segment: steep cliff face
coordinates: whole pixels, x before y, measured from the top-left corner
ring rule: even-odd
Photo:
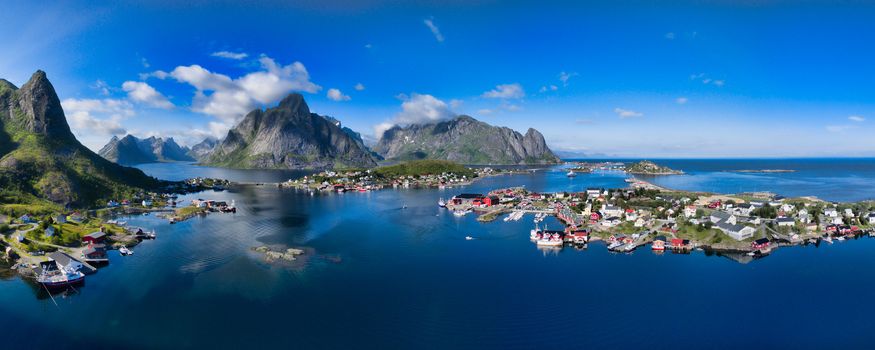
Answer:
[[[146,139],[140,139],[131,135],[127,135],[120,139],[114,136],[98,153],[105,159],[124,165],[130,165],[155,162],[184,161],[193,161],[196,159],[189,155],[189,149],[180,146],[171,138],[165,139],[154,137],[150,137]]]
[[[219,143],[220,141],[213,137],[207,137],[201,142],[191,147],[188,153],[189,156],[199,161],[205,160]]]
[[[7,81],[0,79],[0,180],[3,202],[23,202],[35,200],[47,200],[61,205],[80,206],[96,205],[101,199],[125,197],[146,189],[154,189],[161,185],[160,181],[147,176],[140,170],[117,165],[102,158],[78,142],[68,126],[59,98],[44,72],[38,71],[19,89]]]
[[[466,164],[546,164],[559,162],[559,160],[546,145],[544,138],[537,130],[531,128],[523,135],[509,128],[492,126],[468,116],[460,116],[450,120],[437,123],[412,125],[404,127],[396,126],[386,131],[373,149],[388,160],[433,159],[444,159]]]
[[[361,147],[359,143],[340,127],[327,118],[311,112],[301,94],[290,94],[276,107],[265,110],[255,110],[246,115],[240,123],[229,131],[227,135],[206,158],[204,163],[212,165],[241,168],[327,169],[352,167],[368,168],[376,165],[374,158]]]

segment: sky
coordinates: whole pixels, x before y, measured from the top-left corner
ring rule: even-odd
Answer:
[[[373,141],[390,125],[430,122],[465,114],[494,125],[506,126],[524,133],[529,127],[541,131],[552,150],[589,157],[844,157],[875,156],[875,15],[875,4],[849,1],[698,1],[661,3],[646,1],[578,2],[538,1],[320,1],[293,2],[163,1],[133,2],[70,1],[51,4],[3,0],[0,28],[3,37],[0,76],[20,86],[38,69],[44,70],[56,88],[73,131],[85,145],[97,151],[114,135],[172,137],[183,145],[192,145],[209,136],[221,137],[251,109],[272,107],[290,92],[302,93],[314,113],[332,116]]]

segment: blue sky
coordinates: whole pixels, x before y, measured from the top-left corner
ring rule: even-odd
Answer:
[[[248,109],[273,105],[290,91],[302,92],[314,112],[335,117],[362,134],[375,136],[389,124],[439,120],[461,113],[524,132],[530,126],[542,131],[553,150],[575,151],[596,156],[689,157],[875,156],[875,84],[875,6],[848,2],[838,5],[815,1],[794,4],[782,1],[701,1],[657,6],[647,2],[584,3],[495,1],[385,2],[302,1],[294,4],[270,3],[259,4],[197,1],[184,3],[153,1],[144,3],[66,2],[51,6],[19,2],[5,4],[0,15],[0,30],[4,37],[0,76],[21,86],[36,69],[45,69],[58,91],[75,133],[88,146],[97,150],[114,134],[171,136],[189,146],[208,135],[222,136]]]

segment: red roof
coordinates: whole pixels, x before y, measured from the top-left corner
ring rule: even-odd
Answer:
[[[671,244],[674,245],[681,245],[683,244],[683,240],[678,238],[672,238],[671,240]]]

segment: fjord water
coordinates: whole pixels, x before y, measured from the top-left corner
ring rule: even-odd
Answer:
[[[3,341],[14,348],[81,347],[94,343],[102,347],[162,348],[271,346],[316,348],[632,348],[707,347],[860,348],[875,343],[875,335],[870,330],[875,307],[867,298],[875,292],[875,281],[869,267],[875,265],[875,240],[863,239],[830,245],[780,249],[768,257],[745,264],[697,252],[689,255],[655,254],[645,249],[626,255],[608,253],[599,243],[585,249],[540,250],[527,239],[532,217],[515,222],[478,223],[473,215],[458,218],[436,206],[437,199],[461,192],[485,192],[492,188],[521,185],[536,191],[582,190],[588,187],[624,187],[623,173],[603,172],[566,178],[562,169],[548,169],[531,174],[491,177],[463,189],[406,189],[323,195],[249,184],[226,192],[205,192],[184,197],[236,200],[238,214],[216,214],[171,225],[152,216],[125,217],[129,224],[155,228],[160,237],[137,246],[133,257],[121,257],[112,251],[110,264],[88,278],[85,286],[67,296],[54,296],[58,306],[31,284],[7,274],[0,274],[0,323]],[[298,266],[274,266],[263,263],[250,249],[265,243],[307,248],[310,258]],[[203,174],[204,169],[186,164],[144,165],[147,172],[177,179]],[[267,171],[237,171],[226,175],[266,182],[286,179],[290,173]],[[559,224],[551,218],[544,222],[558,230]]]

